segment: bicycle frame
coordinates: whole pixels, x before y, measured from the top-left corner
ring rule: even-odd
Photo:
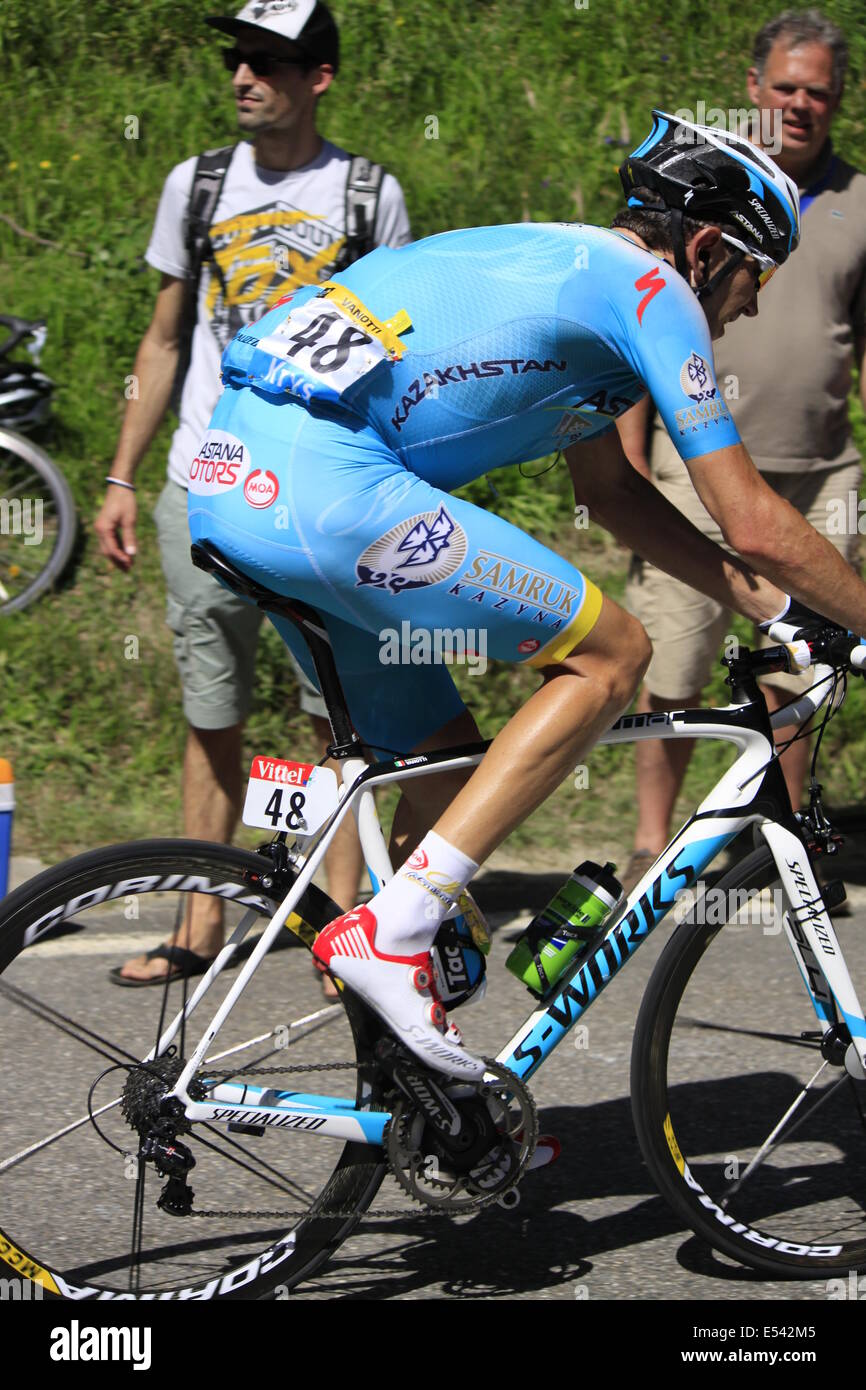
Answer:
[[[726,707],[623,716],[598,742],[621,745],[649,738],[708,738],[729,741],[739,750],[736,760],[610,918],[603,937],[580,953],[549,996],[535,1009],[496,1057],[522,1080],[531,1077],[677,901],[677,894],[691,887],[720,850],[748,825],[757,826],[771,851],[792,910],[783,917],[784,931],[823,1032],[834,1024],[834,1004],[847,1025],[861,1066],[866,1070],[866,1021],[785,790],[764,711],[751,700]],[[392,782],[475,765],[483,758],[487,744],[369,765],[360,759],[346,759],[343,770],[343,795],[338,808],[322,828],[291,889],[220,1006],[170,1094],[181,1101],[189,1121],[229,1121],[291,1129],[368,1144],[381,1144],[389,1114],[362,1110],[345,1099],[330,1096],[268,1090],[268,1103],[262,1103],[263,1088],[235,1083],[217,1084],[208,1101],[192,1101],[187,1089],[227,1017],[278,934],[312,880],[341,821],[351,809],[356,814],[361,842],[375,888],[393,874],[371,791]],[[184,1009],[178,1013],[147,1060],[164,1052],[236,950],[255,914],[249,913],[201,981]],[[832,693],[833,673],[821,666],[813,692],[774,716],[773,727],[802,722]]]

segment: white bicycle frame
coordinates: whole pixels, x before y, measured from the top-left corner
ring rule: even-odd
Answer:
[[[737,719],[750,701],[723,708],[624,716],[598,742],[620,745],[648,738],[724,739],[738,748],[736,760],[610,918],[602,939],[576,958],[551,995],[534,1011],[496,1057],[524,1080],[536,1070],[674,904],[678,890],[688,889],[720,850],[748,825],[757,826],[773,855],[791,910],[783,920],[784,932],[823,1032],[833,1026],[835,1006],[848,1028],[857,1060],[866,1076],[866,1020],[801,838],[758,805],[766,769],[775,752],[768,734]],[[477,765],[485,751],[440,753],[371,766],[359,758],[344,761],[340,804],[320,831],[293,884],[212,1019],[172,1091],[190,1121],[230,1120],[300,1129],[326,1137],[380,1144],[388,1114],[360,1110],[342,1098],[286,1093],[286,1104],[249,1104],[257,1087],[217,1084],[206,1101],[194,1101],[187,1091],[193,1076],[201,1071],[220,1029],[314,877],[340,823],[350,811],[356,815],[362,848],[375,886],[385,883],[393,873],[372,793],[375,786]],[[163,1054],[233,956],[257,914],[249,912],[147,1059]],[[831,694],[835,678],[829,667],[816,667],[816,684],[803,698],[773,715],[773,729],[805,722]]]

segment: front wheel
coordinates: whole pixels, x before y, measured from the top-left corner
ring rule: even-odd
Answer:
[[[646,990],[634,1034],[631,1075],[632,1110],[643,1154],[659,1190],[685,1222],[720,1251],[751,1267],[792,1278],[847,1271],[866,1265],[866,1084],[849,1077],[840,1052],[828,1061],[821,1053],[819,1024],[781,923],[788,905],[769,849],[758,849],[700,897],[661,955]],[[862,1000],[866,970],[866,940],[857,916],[834,923],[854,985]]]
[[[108,979],[108,969],[164,940],[180,923],[193,893],[221,900],[228,935],[250,912],[264,925],[277,907],[262,881],[272,866],[266,856],[198,842],[156,840],[98,850],[61,864],[20,887],[0,907],[0,1007],[3,1019],[0,1097],[0,1259],[11,1272],[41,1284],[46,1296],[81,1298],[254,1298],[309,1277],[352,1232],[385,1175],[383,1149],[284,1129],[233,1131],[226,1122],[197,1123],[181,1138],[196,1159],[189,1180],[195,1194],[192,1216],[179,1217],[156,1206],[165,1180],[138,1158],[139,1136],[124,1117],[120,1098],[133,1073],[198,980],[136,989],[119,988]],[[375,1068],[357,1069],[371,1057],[370,1017],[346,991],[336,1003],[325,999],[308,950],[314,935],[340,911],[317,888],[307,890],[283,934],[294,949],[270,952],[231,1012],[206,1058],[209,1075],[296,1092],[325,1092],[366,1110],[382,1109]],[[162,1065],[170,1068],[194,1048],[236,973],[219,975]]]

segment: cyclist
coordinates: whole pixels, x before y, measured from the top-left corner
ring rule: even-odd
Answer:
[[[232,562],[271,588],[311,603],[323,614],[357,733],[369,745],[418,752],[471,740],[478,734],[443,665],[380,664],[381,633],[485,628],[488,656],[536,666],[543,683],[496,737],[483,761],[462,784],[444,777],[406,783],[395,829],[411,855],[370,903],[331,922],[315,943],[315,959],[364,998],[408,1048],[437,1070],[474,1080],[484,1069],[448,1024],[430,977],[429,945],[482,861],[557,785],[633,698],[649,660],[650,645],[641,625],[562,558],[503,519],[448,494],[486,471],[564,448],[578,501],[623,543],[757,622],[786,612],[790,594],[855,631],[866,631],[866,588],[831,546],[762,480],[749,459],[715,382],[711,341],[740,314],[755,315],[759,285],[798,245],[797,188],[765,155],[742,139],[654,112],[653,131],[620,171],[629,202],[610,229],[564,224],[487,227],[443,233],[399,250],[377,249],[322,290],[302,289],[236,337],[223,356],[223,393],[192,471],[188,509],[193,539],[211,539]],[[652,395],[707,509],[718,519],[733,556],[700,535],[625,459],[613,421],[647,391]],[[311,663],[288,623],[282,633],[302,662]]]

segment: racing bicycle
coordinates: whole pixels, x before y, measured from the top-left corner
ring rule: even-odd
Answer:
[[[75,544],[77,525],[74,503],[67,481],[47,453],[21,432],[40,428],[47,420],[54,383],[37,366],[47,336],[44,322],[0,315],[0,322],[9,334],[0,347],[0,616],[23,609],[58,580],[69,560]],[[31,363],[9,360],[10,354],[23,342],[31,356]]]
[[[734,746],[735,760],[652,866],[501,1048],[478,1087],[423,1069],[347,987],[326,1002],[308,954],[317,932],[339,912],[311,881],[342,818],[354,812],[374,887],[392,873],[373,789],[479,763],[487,744],[372,761],[352,729],[321,615],[250,581],[210,543],[199,543],[195,560],[248,600],[297,624],[309,645],[330,716],[343,787],[327,769],[278,759],[255,759],[244,819],[274,832],[257,852],[188,841],[152,840],[99,849],[49,869],[11,894],[0,912],[0,991],[3,1001],[0,1172],[0,1260],[49,1296],[77,1299],[249,1299],[296,1287],[318,1270],[363,1221],[368,1249],[381,1219],[435,1213],[453,1220],[499,1204],[503,1222],[517,1201],[539,1131],[530,1083],[555,1048],[668,913],[682,919],[657,959],[633,1034],[631,1086],[635,1127],[650,1174],[679,1219],[720,1252],[759,1271],[789,1278],[822,1278],[866,1264],[866,1019],[855,988],[866,972],[866,946],[855,920],[832,922],[845,886],[815,879],[816,861],[831,863],[838,841],[813,778],[810,812],[794,816],[779,767],[773,731],[790,724],[795,738],[819,717],[823,733],[866,649],[828,622],[794,645],[728,656],[728,706],[622,717],[601,741],[619,745],[647,738],[718,738]],[[106,954],[129,953],[179,923],[191,894],[218,896],[226,912],[229,940],[204,977],[114,996],[98,1014],[91,1007],[93,963]],[[449,1012],[478,994],[483,968],[482,936],[446,921],[437,942]],[[811,690],[770,719],[756,677],[790,667],[792,655],[815,676]],[[704,870],[746,829],[755,846],[710,888],[702,887]],[[400,1205],[368,1211],[387,1173]]]

